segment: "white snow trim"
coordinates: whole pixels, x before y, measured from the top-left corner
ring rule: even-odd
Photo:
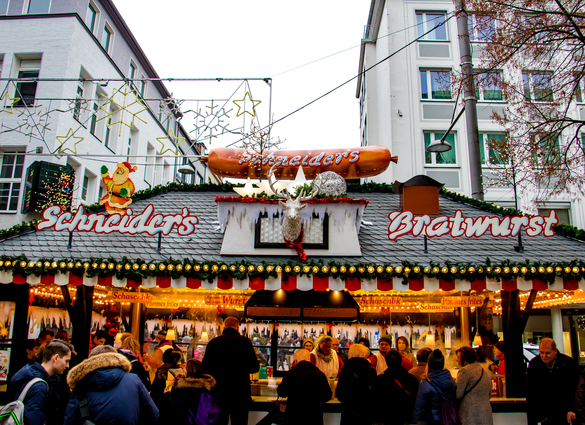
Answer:
[[[366,205],[357,204],[333,203],[331,204],[309,204],[306,208],[301,211],[301,219],[306,232],[310,231],[313,214],[318,215],[321,223],[326,213],[329,215],[329,223],[334,227],[340,229],[347,218],[351,220],[352,226],[356,228],[358,234]],[[250,228],[254,227],[261,213],[267,213],[268,218],[272,218],[275,214],[280,214],[282,219],[284,208],[279,204],[264,204],[228,202],[220,202],[218,205],[218,219],[222,233],[224,232],[227,225],[230,220],[235,220],[241,229],[245,222]]]

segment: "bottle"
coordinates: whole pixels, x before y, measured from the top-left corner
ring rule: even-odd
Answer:
[[[261,380],[263,380],[267,379],[267,370],[265,365],[263,364],[262,364],[259,371],[259,379]]]

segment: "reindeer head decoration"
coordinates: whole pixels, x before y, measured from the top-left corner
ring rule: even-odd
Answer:
[[[296,241],[300,237],[302,226],[301,217],[300,213],[302,209],[306,208],[308,204],[301,204],[301,202],[306,201],[314,197],[320,191],[320,179],[315,178],[313,185],[313,192],[308,196],[306,196],[303,190],[296,199],[292,199],[286,188],[281,192],[275,189],[274,185],[276,182],[274,178],[274,167],[273,165],[267,175],[269,184],[271,189],[278,198],[286,199],[286,202],[280,201],[279,202],[285,209],[285,213],[282,224],[282,233],[285,240],[292,242]]]

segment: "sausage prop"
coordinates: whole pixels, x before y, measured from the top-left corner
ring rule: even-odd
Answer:
[[[280,180],[294,180],[299,166],[301,165],[307,179],[314,179],[317,174],[327,171],[333,171],[347,179],[353,179],[369,177],[380,174],[386,170],[391,162],[397,163],[398,156],[391,156],[390,150],[382,146],[370,146],[357,148],[337,149],[290,150],[265,151],[262,155],[262,178],[265,178],[272,165],[276,164],[275,173],[276,178]],[[259,179],[260,157],[240,148],[214,148],[207,157],[202,157],[201,162],[207,163],[210,170],[215,174],[223,177]]]

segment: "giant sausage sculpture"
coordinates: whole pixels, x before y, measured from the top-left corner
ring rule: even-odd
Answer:
[[[222,177],[259,179],[260,162],[262,162],[262,179],[266,178],[267,173],[274,164],[274,176],[280,180],[294,180],[299,166],[301,165],[307,179],[314,179],[317,174],[327,171],[333,171],[347,179],[355,179],[375,176],[385,171],[391,162],[397,163],[397,156],[392,157],[390,152],[386,147],[378,146],[370,146],[357,148],[337,149],[288,150],[264,151],[261,161],[260,156],[240,148],[217,148],[212,150],[207,157],[202,157],[201,161],[206,162],[213,173]]]

